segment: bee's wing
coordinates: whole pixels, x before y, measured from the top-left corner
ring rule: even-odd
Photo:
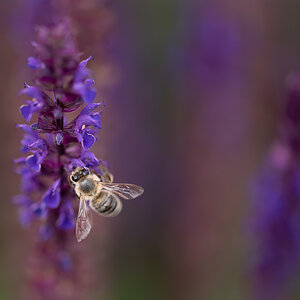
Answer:
[[[94,211],[103,216],[109,217],[113,217],[118,215],[121,212],[122,208],[122,203],[118,196],[111,192],[102,190],[99,195],[98,199],[94,199],[90,202],[90,206]]]
[[[76,237],[78,242],[79,242],[86,238],[88,235],[92,227],[92,223],[91,214],[86,202],[85,198],[80,198],[80,202],[77,220],[76,223]]]
[[[109,171],[108,173],[108,169],[105,166],[101,165],[100,168],[100,170],[104,178],[104,181],[107,182],[113,182],[113,176]]]
[[[103,188],[104,189],[112,192],[125,199],[130,200],[128,199],[133,199],[141,195],[144,191],[144,190],[142,187],[132,184],[115,183],[111,183],[103,182],[101,184]]]

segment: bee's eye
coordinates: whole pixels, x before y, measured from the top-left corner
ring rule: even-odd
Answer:
[[[85,176],[89,174],[90,173],[86,170],[83,171],[83,176]]]
[[[78,177],[77,175],[74,175],[71,177],[72,181],[77,182],[79,178]]]

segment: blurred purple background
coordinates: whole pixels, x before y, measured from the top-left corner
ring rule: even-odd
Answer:
[[[31,78],[26,59],[31,53],[30,41],[34,40],[34,26],[44,24],[56,10],[70,17],[76,29],[79,48],[86,56],[93,55],[95,62],[90,65],[95,78],[99,101],[104,101],[103,128],[93,149],[101,159],[108,161],[116,181],[137,183],[145,188],[145,194],[137,200],[125,203],[123,212],[118,218],[95,220],[95,227],[86,244],[96,271],[96,282],[87,299],[123,300],[148,299],[227,300],[254,299],[250,272],[253,241],[248,237],[250,212],[250,183],[278,132],[278,122],[284,97],[286,75],[300,67],[300,38],[299,3],[295,1],[200,1],[161,0],[145,1],[56,0],[51,2],[44,0],[13,0],[0,3],[1,45],[0,49],[2,106],[0,111],[1,155],[1,177],[2,207],[0,214],[0,299],[24,299],[25,261],[31,247],[30,231],[23,230],[18,223],[17,212],[10,199],[17,193],[20,179],[13,171],[13,158],[18,157],[21,132],[15,129],[15,124],[23,122],[18,109],[21,102],[17,95],[24,82]],[[292,287],[284,299],[297,299],[297,287]]]

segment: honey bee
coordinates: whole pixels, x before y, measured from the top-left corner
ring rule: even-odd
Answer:
[[[142,187],[133,184],[113,183],[113,175],[107,171],[106,167],[102,167],[101,171],[102,175],[92,172],[88,168],[76,167],[72,172],[69,178],[70,183],[74,190],[80,201],[76,225],[76,236],[78,243],[87,237],[92,227],[92,219],[91,210],[103,216],[110,217],[118,215],[122,209],[122,203],[119,197],[129,200],[129,199],[133,199],[141,195],[144,191]]]

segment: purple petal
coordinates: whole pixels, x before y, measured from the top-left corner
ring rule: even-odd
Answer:
[[[81,61],[79,65],[80,68],[85,68],[89,60],[94,59],[92,58],[94,57],[90,56],[86,59]]]
[[[25,164],[16,169],[17,173],[21,175],[21,188],[22,192],[27,193],[27,194],[33,191],[33,190],[37,190],[39,188],[39,184],[37,180],[36,179],[37,172],[33,170],[29,167],[27,165],[25,161]]]
[[[96,140],[95,136],[86,132],[87,131],[83,131],[82,134],[82,145],[84,149],[87,149],[91,148],[94,144]]]
[[[93,102],[96,96],[96,90],[92,89],[90,89],[86,87],[84,91],[83,97],[83,101],[88,104]]]
[[[29,86],[19,92],[22,94],[24,94],[29,97],[35,99],[39,101],[41,101],[43,97],[42,98],[42,94],[43,92],[41,90],[36,87],[32,86]]]
[[[63,230],[69,230],[74,228],[75,224],[75,216],[73,208],[70,202],[68,201],[69,202],[65,202],[64,205],[61,206],[58,219],[56,224],[58,228],[62,229]]]
[[[25,124],[17,124],[16,126],[17,128],[21,128],[25,133],[32,134],[36,134],[36,133],[29,125]]]
[[[29,122],[32,117],[32,107],[29,105],[23,105],[20,107],[20,111],[24,119],[28,122]]]
[[[61,195],[60,190],[61,192],[60,185],[60,178],[53,183],[45,193],[42,199],[43,202],[50,208],[56,208],[58,207],[61,200]]]
[[[26,152],[30,149],[29,148],[28,146],[36,142],[39,138],[38,134],[33,130],[30,126],[22,124],[20,124],[16,126],[20,128],[25,132],[24,136],[21,141],[22,149],[21,147],[21,152],[25,153]]]
[[[47,154],[48,148],[47,142],[43,139],[40,138],[33,143],[29,145],[28,146],[31,151],[35,153],[36,152],[43,153],[45,155]]]
[[[21,147],[20,152],[24,153],[28,152],[28,146],[25,145]]]
[[[44,202],[36,202],[31,205],[31,209],[34,215],[39,218],[43,219],[46,218],[47,214],[48,214],[48,210]]]
[[[22,205],[27,205],[31,203],[31,199],[27,196],[22,194],[20,195],[14,196],[12,200],[13,205],[14,204],[20,205],[24,206]]]
[[[94,126],[99,129],[101,129],[101,120],[100,116],[102,112],[98,112],[92,115],[93,120],[94,118],[94,122],[93,126]]]
[[[93,59],[93,57],[91,56],[89,57],[88,58],[83,60],[79,63],[79,67],[80,69],[84,69],[86,66],[89,60]]]
[[[84,150],[83,152],[82,150],[81,158],[85,163],[88,167],[93,166],[98,166],[100,164],[99,160],[95,157],[94,153],[88,150]]]
[[[19,157],[21,158],[14,159],[13,163],[14,162],[16,164],[22,164],[26,163],[27,157]]]
[[[31,155],[27,157],[26,161],[28,166],[33,170],[37,172],[39,172],[41,168],[41,164],[39,162],[39,158],[37,154],[33,154],[35,155]]]
[[[90,87],[95,84],[95,81],[93,79],[89,79],[89,78],[84,81],[84,82],[87,87]]]
[[[88,126],[93,126],[97,128],[100,126],[101,126],[101,120],[99,125],[99,121],[98,117],[94,117],[94,115],[83,114],[85,115],[80,115],[77,119],[75,125],[75,131],[79,132],[84,129],[83,126],[83,125]],[[99,117],[100,119],[100,114]]]
[[[20,91],[20,94],[24,94],[27,96],[36,100],[36,102],[33,102],[33,104],[41,106],[39,108],[44,105],[46,105],[49,107],[54,107],[55,103],[54,102],[48,95],[38,88],[37,87],[29,86]],[[31,102],[28,103],[32,103],[32,100]]]
[[[89,58],[80,62],[78,69],[75,76],[74,81],[75,83],[79,83],[86,79],[90,74],[90,72],[86,67],[87,63],[92,57],[90,56]]]
[[[22,226],[26,228],[27,227],[29,226],[33,218],[33,214],[29,207],[25,206],[24,206],[19,209],[19,220]]]
[[[82,110],[80,113],[80,115],[84,115],[89,114],[101,105],[103,104],[101,103],[93,103],[86,105]]]
[[[95,121],[88,115],[84,114],[85,115],[80,115],[80,116],[76,118],[75,125],[75,131],[80,132],[80,130],[82,130],[83,125],[88,126],[91,121]]]
[[[28,57],[28,66],[32,69],[40,68],[43,65],[40,60],[33,57]]]
[[[89,104],[93,102],[96,96],[96,91],[95,89],[90,87],[86,84],[79,81],[80,82],[76,82],[73,86],[74,91],[80,95],[82,97],[83,101]]]
[[[72,159],[69,165],[68,164],[68,168],[70,171],[75,167],[85,167],[85,164],[81,161],[83,160],[77,159]]]

